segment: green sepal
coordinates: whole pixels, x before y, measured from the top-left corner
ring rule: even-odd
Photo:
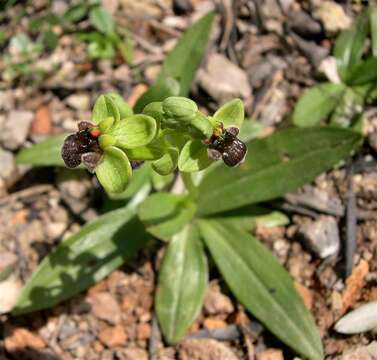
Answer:
[[[213,119],[216,125],[219,125],[219,123],[223,123],[224,127],[226,128],[230,126],[234,126],[240,128],[244,120],[244,107],[243,102],[239,99],[234,99],[222,105],[213,115]]]
[[[111,146],[105,149],[104,154],[100,162],[96,167],[95,172],[99,181],[104,188],[108,193],[118,193],[123,192],[126,188],[128,182],[132,174],[132,170],[131,165],[125,153],[121,150],[115,147]]]
[[[182,149],[179,156],[178,163],[178,167],[180,171],[185,172],[194,172],[202,170],[208,167],[214,161],[208,158],[207,147],[199,140],[189,140]]]
[[[116,124],[120,119],[120,113],[117,107],[111,97],[107,95],[101,95],[97,99],[93,108],[92,115],[92,121],[96,124],[98,124],[109,117],[113,117]]]
[[[115,138],[112,136],[107,134],[103,134],[105,135],[102,135],[98,138],[99,144],[101,148],[101,149],[105,150],[107,148],[111,146],[114,146],[116,142]]]
[[[175,119],[178,121],[186,122],[190,123],[195,116],[198,110],[196,103],[190,99],[183,97],[173,96],[165,99],[162,103],[162,108],[166,116],[166,117]]]
[[[165,153],[161,158],[157,160],[152,163],[152,167],[154,171],[161,175],[167,175],[171,173],[176,169],[178,161],[178,157],[179,153],[177,149],[175,148],[168,148]]]
[[[108,129],[110,129],[113,125],[115,121],[113,117],[107,117],[107,118],[99,122],[98,126],[101,132],[102,133],[106,133]]]
[[[113,92],[114,93],[108,93],[107,95],[113,102],[118,109],[120,114],[120,119],[124,119],[134,114],[134,113],[131,106],[124,100],[122,96],[118,94]]]
[[[138,115],[133,115],[115,124],[112,128],[108,130],[108,134],[112,135],[116,139],[116,143],[119,147],[127,149],[131,149],[146,145],[152,141],[156,134],[157,128],[156,121],[151,117],[147,115],[141,114],[136,114]]]
[[[146,106],[145,107],[142,113],[146,115],[148,115],[154,118],[156,121],[158,125],[158,129],[159,128],[161,123],[163,123],[164,119],[164,113],[162,107],[162,102],[152,102]]]
[[[213,133],[213,125],[205,115],[199,112],[197,112],[196,116],[193,118],[187,130],[190,135],[196,138],[205,139],[210,137]]]

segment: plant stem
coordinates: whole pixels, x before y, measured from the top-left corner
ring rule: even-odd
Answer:
[[[187,190],[193,198],[197,198],[199,194],[198,189],[193,180],[192,175],[191,173],[185,173],[183,172],[179,174],[181,175],[181,176],[185,186]]]

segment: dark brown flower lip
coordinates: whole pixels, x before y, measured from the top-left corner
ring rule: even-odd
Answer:
[[[84,162],[91,171],[93,171],[102,154],[102,151],[99,145],[98,138],[100,133],[94,124],[86,121],[83,121],[78,124],[78,131],[74,134],[69,135],[64,141],[61,153],[63,160],[67,167],[71,168],[75,168]],[[85,157],[90,161],[83,161],[83,154],[98,154],[98,156],[89,156]],[[95,158],[98,161],[94,164]]]

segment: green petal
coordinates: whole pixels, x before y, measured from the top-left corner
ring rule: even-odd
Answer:
[[[116,141],[114,137],[110,135],[106,134],[102,135],[101,135],[98,140],[99,140],[99,144],[101,148],[103,150],[111,146],[115,145]]]
[[[120,120],[120,114],[118,109],[111,97],[107,95],[102,95],[96,100],[92,113],[92,121],[96,124],[98,124],[109,117],[113,117],[116,123]]]
[[[159,159],[153,162],[152,165],[153,170],[155,170],[158,174],[163,175],[167,175],[171,173],[176,169],[177,165],[179,152],[176,148],[169,148],[166,154]]]
[[[199,112],[198,112],[194,118],[192,120],[189,126],[188,131],[191,135],[197,138],[201,138],[203,139],[211,137],[213,133],[213,126],[212,124],[205,115]]]
[[[144,146],[151,142],[156,135],[157,127],[155,119],[147,115],[141,114],[136,114],[138,115],[133,115],[115,124],[108,132],[108,134],[113,135],[117,142],[117,146],[128,149],[131,149],[139,147]]]
[[[108,193],[119,193],[125,190],[128,182],[132,174],[132,169],[129,161],[125,153],[121,150],[115,147],[111,146],[111,147],[106,148],[102,159],[100,163],[96,166],[95,172],[99,181],[104,188]]]
[[[202,170],[208,167],[213,161],[208,157],[207,148],[200,140],[193,140],[187,142],[181,151],[178,161],[178,166],[180,171],[185,172],[193,172]]]
[[[130,105],[124,100],[122,96],[114,92],[112,93],[108,93],[107,95],[113,102],[118,109],[120,114],[120,119],[124,119],[132,115],[133,115],[133,111]]]
[[[107,117],[107,118],[101,121],[100,121],[98,125],[101,132],[104,133],[113,126],[113,125],[115,121],[113,117]]]
[[[244,107],[243,102],[239,99],[233,99],[222,106],[217,110],[213,117],[216,122],[222,122],[225,128],[231,126],[235,126],[239,128],[242,124],[244,119]]]

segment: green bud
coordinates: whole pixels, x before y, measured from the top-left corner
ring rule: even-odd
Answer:
[[[104,150],[105,149],[108,147],[115,145],[116,141],[114,137],[110,135],[106,134],[102,135],[98,139],[100,147]]]
[[[185,122],[190,122],[195,116],[198,110],[198,108],[195,102],[187,98],[183,97],[167,97],[162,103],[162,107],[166,117],[170,117],[177,120]]]
[[[169,148],[165,154],[159,159],[153,162],[152,165],[152,169],[161,175],[167,175],[171,173],[176,169],[177,165],[179,152],[176,148]]]

